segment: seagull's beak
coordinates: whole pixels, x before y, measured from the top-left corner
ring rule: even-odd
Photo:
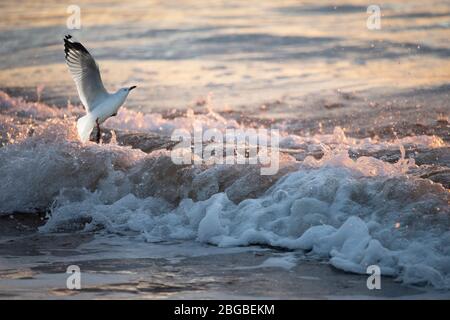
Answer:
[[[130,91],[136,88],[136,86],[132,86],[129,88],[129,92]]]

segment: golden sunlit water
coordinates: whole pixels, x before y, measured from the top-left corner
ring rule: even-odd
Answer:
[[[366,1],[244,1],[135,1],[128,3],[113,1],[77,1],[81,11],[81,30],[68,30],[65,23],[68,18],[67,5],[58,1],[44,1],[38,4],[34,1],[2,1],[0,6],[3,16],[0,25],[1,54],[0,59],[0,87],[32,90],[39,85],[45,85],[44,96],[54,102],[65,102],[67,94],[76,101],[76,93],[66,70],[62,48],[62,36],[70,33],[83,42],[99,62],[108,90],[115,91],[118,85],[139,84],[139,89],[130,98],[128,106],[132,108],[141,107],[145,110],[184,108],[213,93],[216,106],[221,109],[251,108],[278,99],[302,99],[309,94],[325,96],[334,90],[375,92],[380,95],[418,87],[436,87],[448,84],[450,77],[450,4],[446,1],[390,1],[381,3],[381,30],[369,30],[366,25],[369,15],[366,11],[370,3]]]

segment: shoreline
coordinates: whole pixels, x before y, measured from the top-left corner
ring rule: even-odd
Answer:
[[[0,259],[3,263],[0,269],[0,298],[5,299],[104,299],[108,298],[127,299],[340,299],[395,299],[450,298],[450,291],[442,291],[427,287],[416,287],[404,285],[389,277],[382,277],[382,290],[369,290],[366,286],[367,276],[348,273],[338,270],[323,261],[309,258],[300,252],[281,250],[275,248],[254,246],[243,248],[218,248],[194,242],[183,243],[135,244],[138,248],[128,248],[123,244],[98,246],[102,237],[91,243],[95,234],[41,234],[28,229],[27,236],[19,232],[0,237],[1,246]],[[69,275],[65,273],[68,265],[78,265],[81,270],[82,291],[65,289],[65,281]],[[28,228],[38,226],[43,220],[23,216],[28,222]],[[23,227],[25,220],[0,217],[3,230],[5,219],[16,220],[16,226]],[[148,246],[147,255],[141,255],[144,246]],[[285,262],[291,259],[297,261],[295,266]],[[156,251],[154,259],[150,257],[152,251]],[[21,267],[16,262],[17,258],[21,263]],[[11,269],[7,264],[16,266]],[[267,261],[274,261],[271,266]]]

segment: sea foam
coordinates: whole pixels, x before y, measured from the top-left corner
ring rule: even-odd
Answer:
[[[437,288],[450,289],[450,219],[448,190],[440,184],[411,175],[408,171],[417,167],[413,160],[402,157],[392,164],[370,156],[350,157],[350,149],[376,150],[401,149],[408,143],[434,149],[446,145],[439,137],[422,136],[386,141],[347,137],[340,127],[330,134],[302,137],[283,132],[280,146],[283,150],[280,173],[273,177],[261,177],[257,167],[250,165],[174,165],[170,159],[170,150],[160,149],[148,153],[115,143],[99,145],[93,143],[81,144],[77,139],[74,121],[79,109],[70,112],[0,96],[1,125],[9,131],[0,150],[0,212],[6,214],[17,212],[48,212],[49,218],[39,232],[82,232],[109,233],[120,237],[127,234],[137,235],[142,241],[193,240],[222,247],[258,245],[266,245],[297,251],[318,259],[327,259],[335,267],[348,272],[365,273],[369,265],[380,265],[382,274],[392,276],[408,284],[431,285]],[[133,111],[124,109],[122,117],[129,117],[122,125],[128,130],[169,133],[172,128],[189,128],[194,120],[206,127],[226,128],[240,126],[236,121],[223,118],[213,113],[198,116],[191,114],[173,119],[145,115],[137,116],[135,125],[132,119]],[[118,130],[119,124],[115,119],[107,125]],[[300,161],[297,155],[300,151],[306,154]]]

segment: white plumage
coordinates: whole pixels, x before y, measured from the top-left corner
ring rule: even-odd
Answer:
[[[77,122],[77,129],[81,142],[87,142],[94,127],[97,126],[97,143],[100,139],[100,124],[110,117],[116,115],[119,108],[125,101],[130,91],[136,87],[122,88],[115,93],[111,94],[106,91],[103,84],[98,66],[94,59],[87,50],[81,43],[71,41],[71,36],[67,35],[64,39],[65,55],[66,61],[72,76],[75,82],[80,99],[86,110],[86,115],[80,118]]]

